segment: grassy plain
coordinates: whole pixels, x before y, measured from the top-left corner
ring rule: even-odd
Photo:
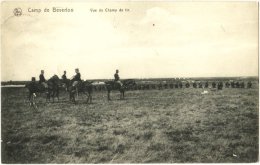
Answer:
[[[68,102],[68,94],[62,93],[61,102],[44,104],[45,101],[43,95],[37,98],[38,110],[31,109],[25,101],[27,93],[25,88],[2,88],[2,105],[1,114],[2,120],[1,124],[2,132],[2,163],[145,163],[210,162],[258,162],[258,130],[259,126],[258,119],[259,115],[258,88],[250,89],[226,89],[215,91],[209,90],[208,94],[200,94],[205,89],[182,89],[127,91],[125,100],[118,100],[120,94],[114,90],[111,96],[114,101],[108,102],[104,91],[93,93],[93,104],[85,104],[86,96],[80,96],[78,105]]]

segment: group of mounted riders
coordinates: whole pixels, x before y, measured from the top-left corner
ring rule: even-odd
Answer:
[[[30,83],[25,86],[29,89],[29,98],[30,102],[32,101],[34,96],[36,96],[36,93],[46,92],[46,101],[50,101],[51,96],[54,102],[54,97],[57,97],[59,100],[59,88],[61,87],[65,88],[65,89],[69,94],[70,101],[76,102],[75,97],[76,94],[78,96],[79,93],[82,93],[88,95],[87,102],[92,102],[92,82],[88,81],[84,81],[81,79],[81,75],[78,68],[76,68],[75,71],[76,74],[70,79],[67,78],[66,71],[64,71],[64,73],[61,78],[61,79],[56,75],[52,76],[49,80],[46,80],[44,76],[44,70],[41,70],[41,74],[39,76],[39,83],[37,83],[35,77],[32,77],[32,79]],[[124,99],[124,93],[127,86],[136,83],[132,80],[125,80],[121,82],[120,79],[119,74],[119,70],[116,70],[115,74],[114,75],[114,80],[105,82],[107,91],[108,93],[108,100],[112,100],[110,98],[110,94],[111,90],[119,90],[120,92],[120,99]]]

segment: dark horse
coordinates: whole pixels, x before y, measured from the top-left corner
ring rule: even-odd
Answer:
[[[69,93],[70,102],[71,100],[74,103],[76,103],[75,95],[79,96],[79,93],[82,93],[88,96],[87,101],[87,103],[92,103],[92,99],[93,87],[92,82],[86,81],[81,81],[75,86],[71,85],[74,83],[72,81],[68,79],[69,80],[65,80],[67,81],[62,83],[64,83],[63,85]]]
[[[46,88],[41,84],[34,82],[27,83],[25,87],[29,90],[29,94],[28,98],[30,102],[31,105],[35,105],[35,101],[36,93],[46,93],[46,102],[51,100],[50,99],[52,96],[52,100],[54,103],[54,97],[56,96],[58,99],[59,101],[59,85],[60,81],[58,76],[56,75],[55,75],[49,79],[46,83],[47,83],[48,87]]]
[[[110,96],[110,92],[113,90],[119,90],[120,94],[120,99],[124,99],[124,95],[126,90],[131,88],[132,87],[136,85],[135,81],[132,79],[128,79],[120,81],[122,82],[122,87],[118,82],[112,81],[107,81],[105,82],[107,91],[108,93],[108,98],[109,102],[111,100]]]

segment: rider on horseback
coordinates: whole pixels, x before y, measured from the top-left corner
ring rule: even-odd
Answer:
[[[39,84],[43,85],[45,87],[43,88],[48,88],[48,83],[47,85],[46,80],[44,76],[44,70],[41,70],[41,73],[39,77]]]
[[[67,80],[66,71],[64,71],[64,75],[63,73],[62,78],[63,82],[66,82]]]
[[[78,85],[81,81],[81,74],[79,73],[79,69],[77,68],[75,69],[76,75],[74,75],[71,81],[72,81],[72,86],[74,87]]]
[[[66,71],[64,71],[64,74],[62,76],[62,83],[64,83],[66,88],[66,92],[67,90],[68,85],[69,87],[69,80],[68,80],[66,75]]]
[[[114,77],[115,79],[113,80],[121,86],[123,85],[121,81],[120,80],[119,73],[118,75],[119,71],[117,68],[115,75],[114,73]]]

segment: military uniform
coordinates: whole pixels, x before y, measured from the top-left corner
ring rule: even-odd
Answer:
[[[113,80],[121,86],[123,85],[121,81],[120,82],[120,78],[117,72],[116,74],[115,72],[114,76],[115,80]]]
[[[72,86],[76,86],[81,80],[81,76],[80,73],[77,73],[72,80],[73,83]]]
[[[46,82],[45,78],[43,74],[40,74],[39,79],[39,84],[41,84],[46,88],[48,88],[48,86]]]

